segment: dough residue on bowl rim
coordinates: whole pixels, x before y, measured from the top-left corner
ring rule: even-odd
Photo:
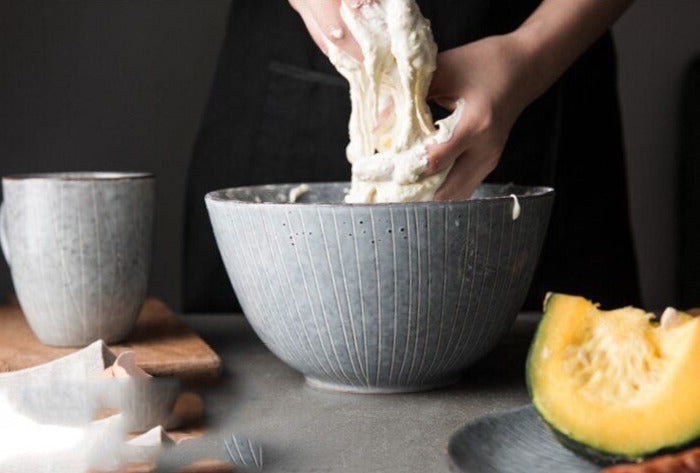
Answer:
[[[292,188],[289,193],[288,203],[296,203],[300,197],[307,193],[311,190],[309,185],[305,183],[304,183]]]

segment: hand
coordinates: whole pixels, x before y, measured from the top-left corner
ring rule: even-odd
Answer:
[[[340,14],[341,0],[288,0],[290,4],[301,16],[311,36],[320,49],[327,55],[328,51],[326,41],[331,41],[358,60],[362,62],[362,53],[358,44],[347,28]],[[374,0],[342,0],[350,8],[357,9],[364,5],[372,2]]]
[[[526,79],[527,57],[525,50],[513,35],[490,37],[438,54],[437,67],[429,94],[431,99],[447,109],[453,110],[458,100],[465,100],[462,116],[450,141],[429,147],[429,161],[427,174],[434,174],[453,165],[445,181],[435,195],[435,200],[452,200],[468,198],[497,165],[514,122],[531,99]]]
[[[454,164],[441,188],[437,191],[436,199],[449,200],[469,197],[482,181],[496,167],[514,122],[525,107],[549,88],[564,72],[629,6],[633,0],[581,0],[574,2],[566,0],[543,0],[534,13],[515,32],[502,36],[492,36],[440,54],[431,92],[433,100],[451,109],[459,98],[465,99],[464,113],[452,141],[429,148],[429,172],[435,172]]]

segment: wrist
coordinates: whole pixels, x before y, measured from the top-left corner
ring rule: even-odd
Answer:
[[[517,86],[521,95],[520,100],[527,106],[547,91],[555,81],[558,75],[553,72],[546,59],[547,54],[542,39],[537,30],[538,26],[526,24],[506,35],[509,39],[511,46],[519,58],[517,74]]]
[[[505,57],[509,68],[507,89],[505,105],[513,123],[524,109],[544,92],[542,85],[544,81],[536,63],[536,51],[517,34],[513,32],[502,36],[505,52]]]
[[[552,85],[591,44],[605,32],[633,1],[631,0],[579,0],[575,2],[568,0],[544,0],[537,10],[517,29],[509,35],[528,57],[528,68],[526,73],[527,85],[533,100],[548,90]]]

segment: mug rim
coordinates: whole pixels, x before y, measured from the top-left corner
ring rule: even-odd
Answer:
[[[3,181],[43,180],[64,181],[107,181],[124,180],[151,179],[155,178],[155,174],[150,172],[130,171],[125,172],[117,171],[80,171],[76,172],[55,172],[33,173],[24,173],[8,175],[1,177]]]

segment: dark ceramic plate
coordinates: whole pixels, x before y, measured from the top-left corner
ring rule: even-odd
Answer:
[[[532,404],[498,414],[480,418],[457,431],[450,439],[448,452],[453,470],[471,473],[535,473],[539,472],[556,473],[596,473],[601,469],[594,464],[575,455],[560,444],[540,419]]]

